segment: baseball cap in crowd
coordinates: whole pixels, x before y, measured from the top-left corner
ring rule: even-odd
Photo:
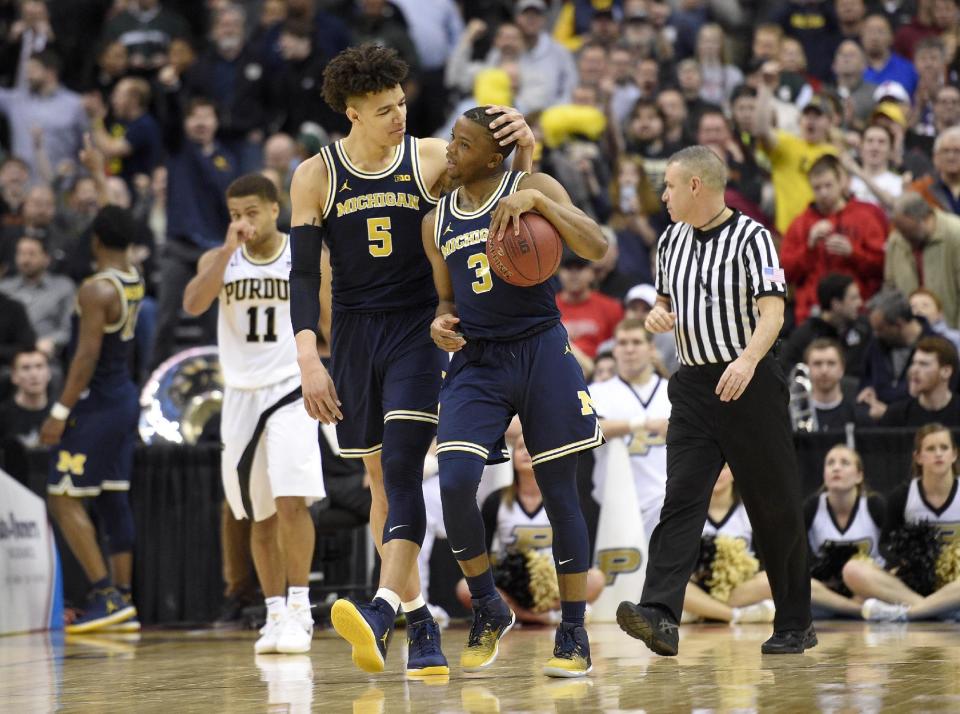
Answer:
[[[883,116],[888,118],[903,127],[906,127],[908,122],[907,117],[900,105],[895,102],[889,101],[883,101],[876,105],[872,113],[871,117]]]
[[[624,304],[628,305],[632,302],[638,300],[644,302],[651,308],[656,304],[657,292],[654,286],[649,284],[640,284],[631,288],[627,293],[624,299]]]
[[[543,13],[547,13],[547,6],[545,0],[519,0],[516,7],[516,13],[519,14],[528,10],[534,10]]]
[[[818,112],[822,115],[829,116],[834,112],[830,101],[827,97],[818,94],[813,96],[809,102],[802,108],[802,113],[805,113],[809,111],[814,111]]]
[[[891,100],[909,105],[911,102],[910,95],[900,82],[887,80],[878,85],[873,94],[873,100],[876,102],[882,102],[886,100]]]
[[[585,267],[591,264],[589,260],[578,255],[569,248],[565,248],[560,263],[561,267]]]

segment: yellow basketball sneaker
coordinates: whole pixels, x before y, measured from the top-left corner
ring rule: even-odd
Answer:
[[[561,623],[556,630],[555,645],[553,656],[546,664],[543,670],[544,674],[551,677],[568,678],[585,677],[592,669],[588,636],[584,626],[567,623]]]
[[[500,640],[515,624],[515,614],[499,596],[494,596],[481,603],[473,599],[474,622],[469,635],[467,646],[462,652],[460,661],[462,669],[466,672],[475,672],[483,670],[494,662],[498,654]]]

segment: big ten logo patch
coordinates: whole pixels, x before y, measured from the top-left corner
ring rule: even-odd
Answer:
[[[596,559],[597,566],[606,576],[605,587],[613,585],[618,575],[636,572],[641,567],[643,559],[639,550],[635,548],[613,548],[598,551]]]
[[[411,175],[407,174],[395,174],[394,177],[395,182],[409,182],[412,180]]]
[[[528,550],[538,550],[552,547],[552,536],[553,532],[551,526],[515,526],[511,534],[514,539],[510,547],[524,553]]]
[[[74,476],[82,476],[84,473],[87,455],[83,454],[72,454],[64,450],[60,450],[58,456],[57,471],[64,474],[68,473]]]

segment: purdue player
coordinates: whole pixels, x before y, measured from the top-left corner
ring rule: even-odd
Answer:
[[[304,411],[294,342],[289,317],[289,282],[290,248],[288,236],[276,230],[279,201],[274,183],[259,174],[249,174],[237,179],[227,188],[226,197],[231,223],[223,246],[201,255],[197,273],[184,290],[183,308],[191,314],[202,314],[219,297],[218,347],[225,385],[221,419],[223,484],[226,498],[236,519],[252,517],[251,550],[267,609],[267,621],[254,648],[257,653],[301,653],[309,650],[314,626],[308,596],[308,580],[316,533],[307,506],[324,495],[317,425]]]
[[[652,360],[655,347],[641,320],[627,317],[615,328],[613,353],[616,361],[617,374],[611,379],[591,385],[591,397],[606,439],[623,436],[627,442],[640,513],[647,543],[658,521],[665,494],[666,474],[666,433],[671,410],[666,380],[656,373]],[[593,499],[602,504],[607,468],[607,454],[606,448],[596,451]]]
[[[533,287],[517,287],[500,280],[488,266],[484,241],[502,239],[504,230],[518,230],[520,213],[535,209],[555,226],[565,244],[586,259],[600,259],[608,248],[598,225],[574,205],[561,185],[548,175],[503,170],[508,148],[500,146],[487,126],[484,107],[475,107],[458,118],[447,151],[450,179],[463,185],[443,198],[423,222],[422,238],[440,301],[430,332],[439,348],[456,352],[442,387],[437,449],[444,516],[449,543],[466,577],[473,601],[474,622],[460,663],[466,672],[487,668],[497,657],[499,639],[514,625],[514,614],[496,591],[484,540],[484,527],[475,499],[484,464],[514,415],[518,415],[553,532],[553,549],[561,601],[562,620],[556,632],[554,655],[543,669],[548,676],[581,677],[592,669],[584,616],[590,555],[588,533],[579,504],[576,477],[578,452],[604,443],[580,366],[574,357],[556,305],[556,277]],[[480,242],[463,240],[470,232],[480,237]]]
[[[439,644],[441,636],[420,592],[416,563],[426,524],[422,490],[423,461],[435,432],[440,379],[449,357],[431,343],[428,330],[437,300],[419,237],[421,217],[437,202],[446,169],[444,142],[436,139],[418,140],[405,134],[406,103],[401,85],[408,69],[393,50],[368,44],[343,51],[324,70],[323,95],[328,104],[351,121],[350,133],[298,167],[291,187],[293,268],[291,274],[292,319],[296,336],[306,409],[313,417],[336,425],[342,456],[362,459],[371,477],[371,531],[383,559],[380,587],[372,604],[360,604],[341,598],[331,611],[334,628],[353,645],[353,661],[366,672],[381,672],[397,608],[402,604],[408,623],[408,675],[444,674],[449,671]],[[315,333],[320,315],[318,296],[321,241],[329,248],[332,271],[331,376],[318,359]],[[513,111],[494,119],[504,142],[522,141],[528,164],[534,139],[519,114]]]
[[[57,446],[51,452],[47,487],[49,509],[92,587],[83,614],[66,628],[66,632],[79,633],[123,625],[122,629],[139,629],[130,597],[134,527],[128,496],[139,412],[137,388],[131,377],[129,367],[139,306],[144,296],[144,281],[128,260],[127,248],[137,228],[128,211],[109,205],[98,212],[92,224],[92,249],[98,271],[79,287],[73,331],[71,361],[64,388],[41,429],[41,443]],[[106,536],[112,581],[101,553],[95,530],[81,500],[91,496]]]
[[[942,424],[932,423],[917,429],[914,447],[914,478],[897,489],[889,496],[886,522],[884,528],[884,538],[906,523],[928,522],[940,529],[946,548],[960,537],[960,497],[958,491],[960,464],[957,447],[951,431]],[[853,560],[844,566],[843,579],[856,596],[865,598],[861,613],[864,619],[874,621],[905,621],[940,617],[960,609],[960,580],[954,580],[925,597],[912,590],[892,573],[869,561]]]

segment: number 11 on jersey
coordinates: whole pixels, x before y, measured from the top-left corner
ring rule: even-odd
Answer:
[[[275,330],[275,314],[276,308],[272,306],[264,309],[266,319],[265,322],[266,331],[261,335],[258,331],[258,325],[259,321],[258,316],[259,309],[256,307],[250,307],[247,311],[249,319],[249,328],[246,337],[246,342],[277,342],[277,336]]]

